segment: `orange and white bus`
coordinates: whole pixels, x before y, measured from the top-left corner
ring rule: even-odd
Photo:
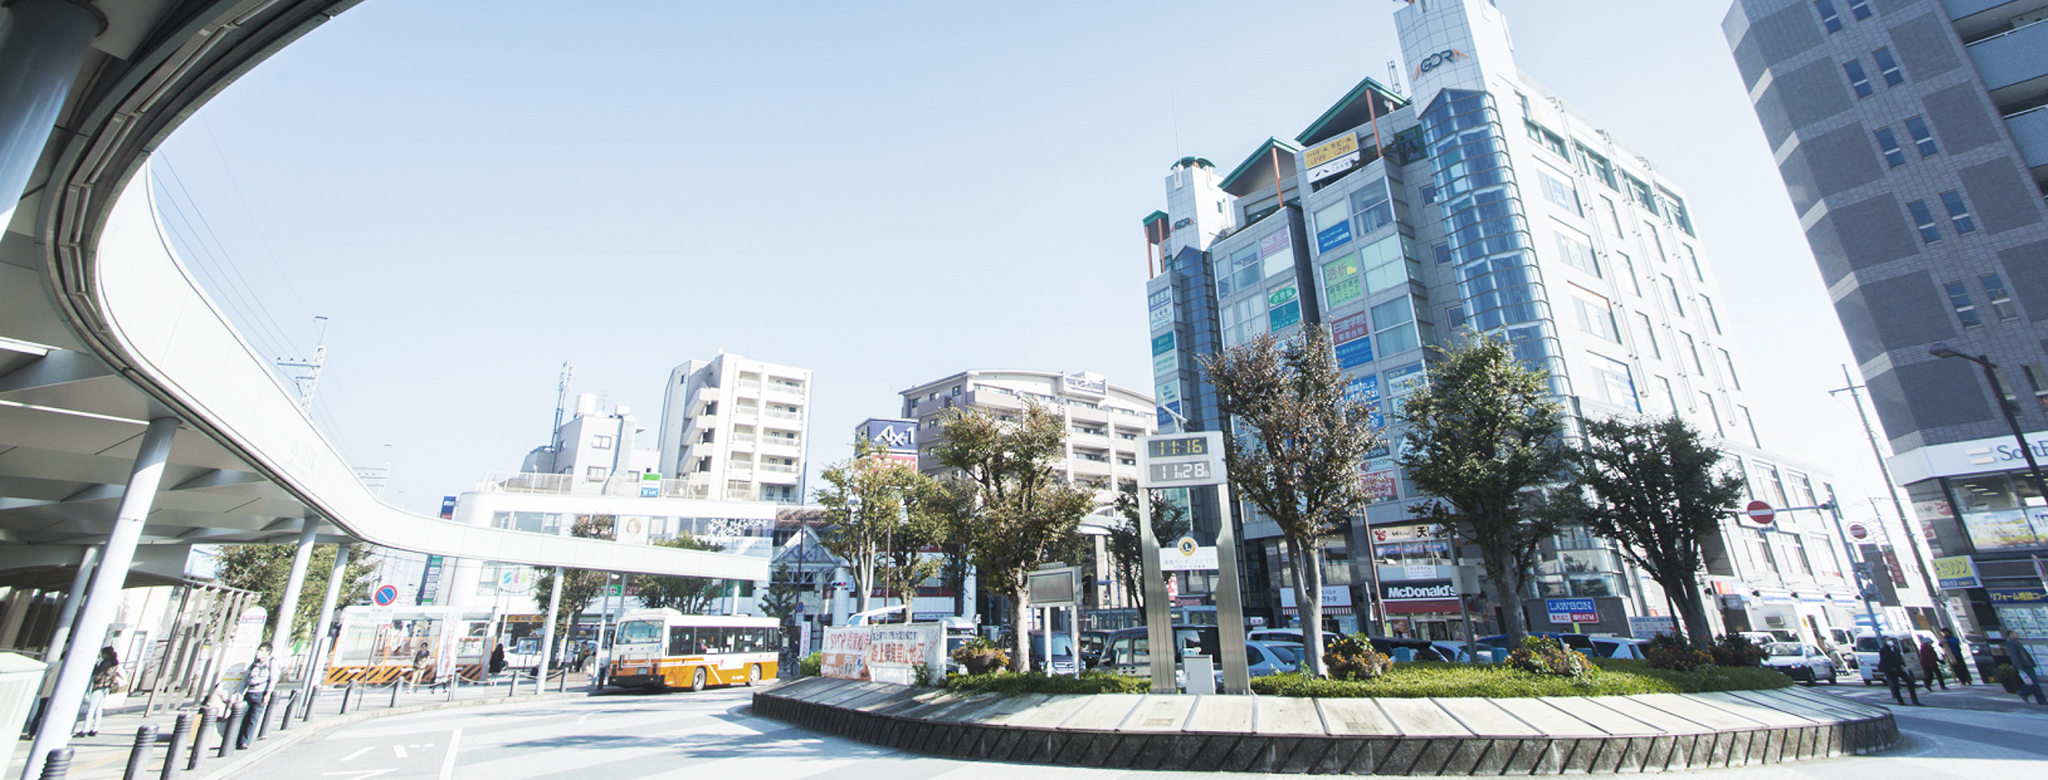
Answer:
[[[782,632],[778,620],[766,617],[687,615],[667,608],[634,610],[621,617],[615,637],[609,671],[610,685],[653,689],[680,688],[699,691],[710,685],[751,684],[778,674]]]

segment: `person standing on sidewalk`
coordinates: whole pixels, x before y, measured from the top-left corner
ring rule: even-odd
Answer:
[[[1902,683],[1907,693],[1911,694],[1913,705],[1920,706],[1916,684],[1906,666],[1905,657],[1900,648],[1898,640],[1886,640],[1879,653],[1878,671],[1885,677],[1891,693],[1898,705],[1903,706],[1907,703],[1900,690]]]
[[[104,646],[92,672],[85,706],[80,722],[74,732],[74,737],[96,736],[101,720],[106,696],[119,685],[119,659],[113,647]]]
[[[1950,665],[1954,675],[1961,686],[1972,686],[1972,678],[1969,668],[1971,659],[1966,655],[1961,641],[1952,629],[1946,627],[1941,630],[1942,640],[1950,660]]]
[[[1939,682],[1943,690],[1947,690],[1947,683],[1946,676],[1943,672],[1940,655],[1934,648],[1933,643],[1922,641],[1917,648],[1917,659],[1924,675],[1924,682],[1929,692],[1933,692],[1935,683]]]
[[[2039,670],[2036,660],[2033,655],[2021,641],[2018,633],[2008,632],[2006,644],[2011,663],[2020,676],[2020,686],[2019,693],[2023,702],[2031,700],[2043,705],[2048,705],[2048,696],[2044,696],[2040,683]]]
[[[259,725],[263,723],[266,712],[267,697],[272,689],[271,643],[265,642],[258,646],[255,656],[245,672],[242,695],[247,706],[237,739],[237,748],[245,750],[250,748],[258,730]]]

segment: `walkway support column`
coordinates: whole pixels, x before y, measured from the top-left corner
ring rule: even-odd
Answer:
[[[555,636],[555,627],[559,612],[562,583],[566,571],[561,567],[556,567],[554,571],[546,616],[544,625],[541,651],[536,673],[537,684],[536,690],[543,686],[549,670]],[[565,679],[567,673],[565,665]]]
[[[78,613],[86,598],[93,573],[103,551],[103,545],[84,548],[78,570],[60,610],[58,621],[52,633],[51,645],[43,656],[48,663],[43,684],[39,687],[40,695],[47,696],[55,684],[58,662],[64,655],[69,643],[72,628]]]
[[[301,721],[309,719],[314,697],[324,678],[327,665],[326,660],[331,644],[328,633],[333,620],[339,595],[344,583],[351,554],[350,544],[337,544],[333,563],[318,622],[313,628],[312,656],[308,665],[307,679],[304,687],[308,693],[305,699],[307,705],[302,711]]]
[[[319,518],[307,517],[303,521],[292,564],[275,619],[274,630],[271,639],[273,659],[284,657],[288,649],[298,602],[309,565]],[[273,665],[274,674],[279,665]]]
[[[75,623],[76,640],[67,646],[49,706],[43,713],[39,729],[23,766],[22,780],[37,780],[47,753],[67,745],[72,727],[85,693],[105,634],[120,604],[120,597],[140,537],[163,474],[179,421],[171,416],[152,420],[145,431],[99,566],[93,576],[91,591]]]
[[[50,137],[65,100],[90,51],[91,41],[106,27],[105,17],[88,5],[64,0],[17,0],[8,5],[5,21],[0,21],[0,226],[9,223]],[[40,772],[40,761],[30,765]]]

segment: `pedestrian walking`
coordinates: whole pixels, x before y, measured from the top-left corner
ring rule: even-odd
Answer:
[[[489,661],[488,671],[490,675],[494,676],[504,671],[508,665],[504,648],[502,644],[497,644],[493,648]]]
[[[2023,702],[2031,700],[2043,705],[2048,705],[2048,696],[2044,696],[2040,683],[2039,670],[2035,657],[2020,640],[2020,636],[2015,633],[2009,633],[2006,644],[2011,663],[2020,676],[2020,685],[2019,694]]]
[[[241,694],[247,706],[236,739],[237,749],[249,749],[266,713],[267,698],[272,689],[273,666],[271,661],[272,645],[268,641],[258,645],[254,658],[245,671]]]
[[[1948,689],[1946,676],[1943,672],[1940,654],[1933,648],[1933,642],[1919,642],[1916,652],[1918,662],[1924,674],[1923,681],[1929,692],[1933,692],[1936,681],[1940,683],[1942,690]]]
[[[1879,663],[1878,670],[1885,678],[1896,703],[1902,706],[1908,702],[1901,695],[1901,685],[1903,684],[1906,692],[1911,694],[1913,705],[1920,706],[1917,688],[1905,661],[1905,657],[1897,640],[1886,640],[1879,653]]]
[[[415,654],[409,676],[408,691],[416,691],[423,680],[431,682],[431,664],[430,659],[431,655],[427,647],[426,643],[422,642]]]
[[[1971,660],[1965,652],[1961,641],[1952,629],[1946,627],[1941,630],[1942,640],[1950,660],[1950,665],[1954,675],[1960,685],[1969,686],[1973,684],[1971,673],[1969,669]]]
[[[79,722],[74,730],[74,737],[97,736],[106,696],[118,688],[120,679],[118,655],[112,646],[105,646],[101,650],[92,672],[85,705]]]

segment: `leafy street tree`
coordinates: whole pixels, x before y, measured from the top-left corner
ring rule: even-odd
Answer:
[[[1142,612],[1144,608],[1144,588],[1142,560],[1143,542],[1139,528],[1138,491],[1135,481],[1126,480],[1120,484],[1114,508],[1124,522],[1109,528],[1105,544],[1114,578],[1129,597],[1132,605]],[[1165,491],[1145,491],[1151,494],[1150,518],[1155,541],[1162,545],[1169,545],[1189,530],[1185,509],[1166,500]]]
[[[859,437],[854,443],[854,457],[829,465],[821,474],[828,486],[817,494],[830,525],[819,539],[825,548],[849,564],[860,612],[870,609],[871,593],[883,585],[909,605],[917,583],[938,573],[939,562],[919,553],[918,549],[941,540],[940,522],[918,498],[935,493],[931,480],[911,465],[887,459],[885,446]]]
[[[582,613],[603,594],[611,576],[609,572],[574,569],[567,569],[563,581],[558,613],[556,620],[556,636],[563,638],[570,636],[570,629]],[[578,515],[571,527],[571,535],[582,538],[614,539],[614,518],[609,515]],[[541,568],[535,582],[534,594],[539,604],[545,607],[552,589],[555,569]]]
[[[994,410],[955,411],[942,422],[943,439],[933,450],[940,463],[961,473],[949,487],[953,499],[933,504],[952,515],[952,525],[965,533],[985,587],[1009,594],[1016,639],[1012,661],[1013,670],[1024,671],[1028,662],[1029,618],[1026,574],[1045,562],[1071,558],[1079,549],[1077,529],[1080,518],[1094,509],[1095,491],[1068,482],[1052,465],[1065,454],[1066,423],[1061,415],[1030,399],[1010,421]]]
[[[258,605],[265,609],[268,617],[263,636],[270,636],[274,628],[295,552],[295,546],[284,544],[221,545],[214,553],[218,580],[222,585],[260,593]],[[333,567],[336,545],[323,544],[314,546],[293,621],[292,641],[296,642],[309,637],[323,605],[326,583]],[[337,600],[337,609],[367,599],[370,586],[376,576],[376,566],[360,548],[354,548],[345,571],[342,588]]]
[[[646,608],[672,608],[686,614],[701,614],[709,612],[719,598],[728,592],[729,583],[723,580],[679,576],[633,575],[631,579],[638,598]],[[699,539],[685,532],[670,539],[653,542],[655,546],[693,550],[718,551],[723,549],[723,545]]]
[[[1579,481],[1586,487],[1581,522],[1593,532],[1621,543],[1622,556],[1649,574],[1663,589],[1676,614],[1681,615],[1686,634],[1696,646],[1705,647],[1712,637],[1701,595],[1699,575],[1704,566],[1703,540],[1719,533],[1722,519],[1734,510],[1743,493],[1743,481],[1718,469],[1724,455],[1679,417],[1635,421],[1611,419],[1582,421],[1586,440],[1577,451]]]
[[[787,564],[777,565],[772,573],[769,587],[758,603],[763,614],[780,619],[786,617],[795,612],[798,606],[799,588]]]
[[[1456,542],[1477,547],[1513,647],[1526,633],[1520,595],[1540,543],[1557,533],[1566,513],[1557,499],[1572,457],[1562,439],[1565,419],[1561,408],[1551,397],[1548,372],[1523,363],[1506,342],[1487,335],[1468,334],[1461,342],[1441,351],[1445,359],[1432,367],[1428,384],[1407,395],[1398,419],[1407,425],[1408,444],[1400,460],[1417,491],[1433,498],[1412,510],[1418,519],[1443,525]]]
[[[1384,440],[1372,424],[1368,407],[1347,397],[1348,382],[1337,365],[1328,330],[1315,324],[1283,343],[1269,333],[1216,355],[1199,357],[1221,399],[1221,410],[1237,424],[1237,436],[1227,437],[1226,462],[1237,494],[1279,525],[1302,618],[1305,660],[1312,675],[1324,674],[1320,597],[1323,580],[1321,544],[1344,528],[1369,503],[1359,473],[1367,454]]]

